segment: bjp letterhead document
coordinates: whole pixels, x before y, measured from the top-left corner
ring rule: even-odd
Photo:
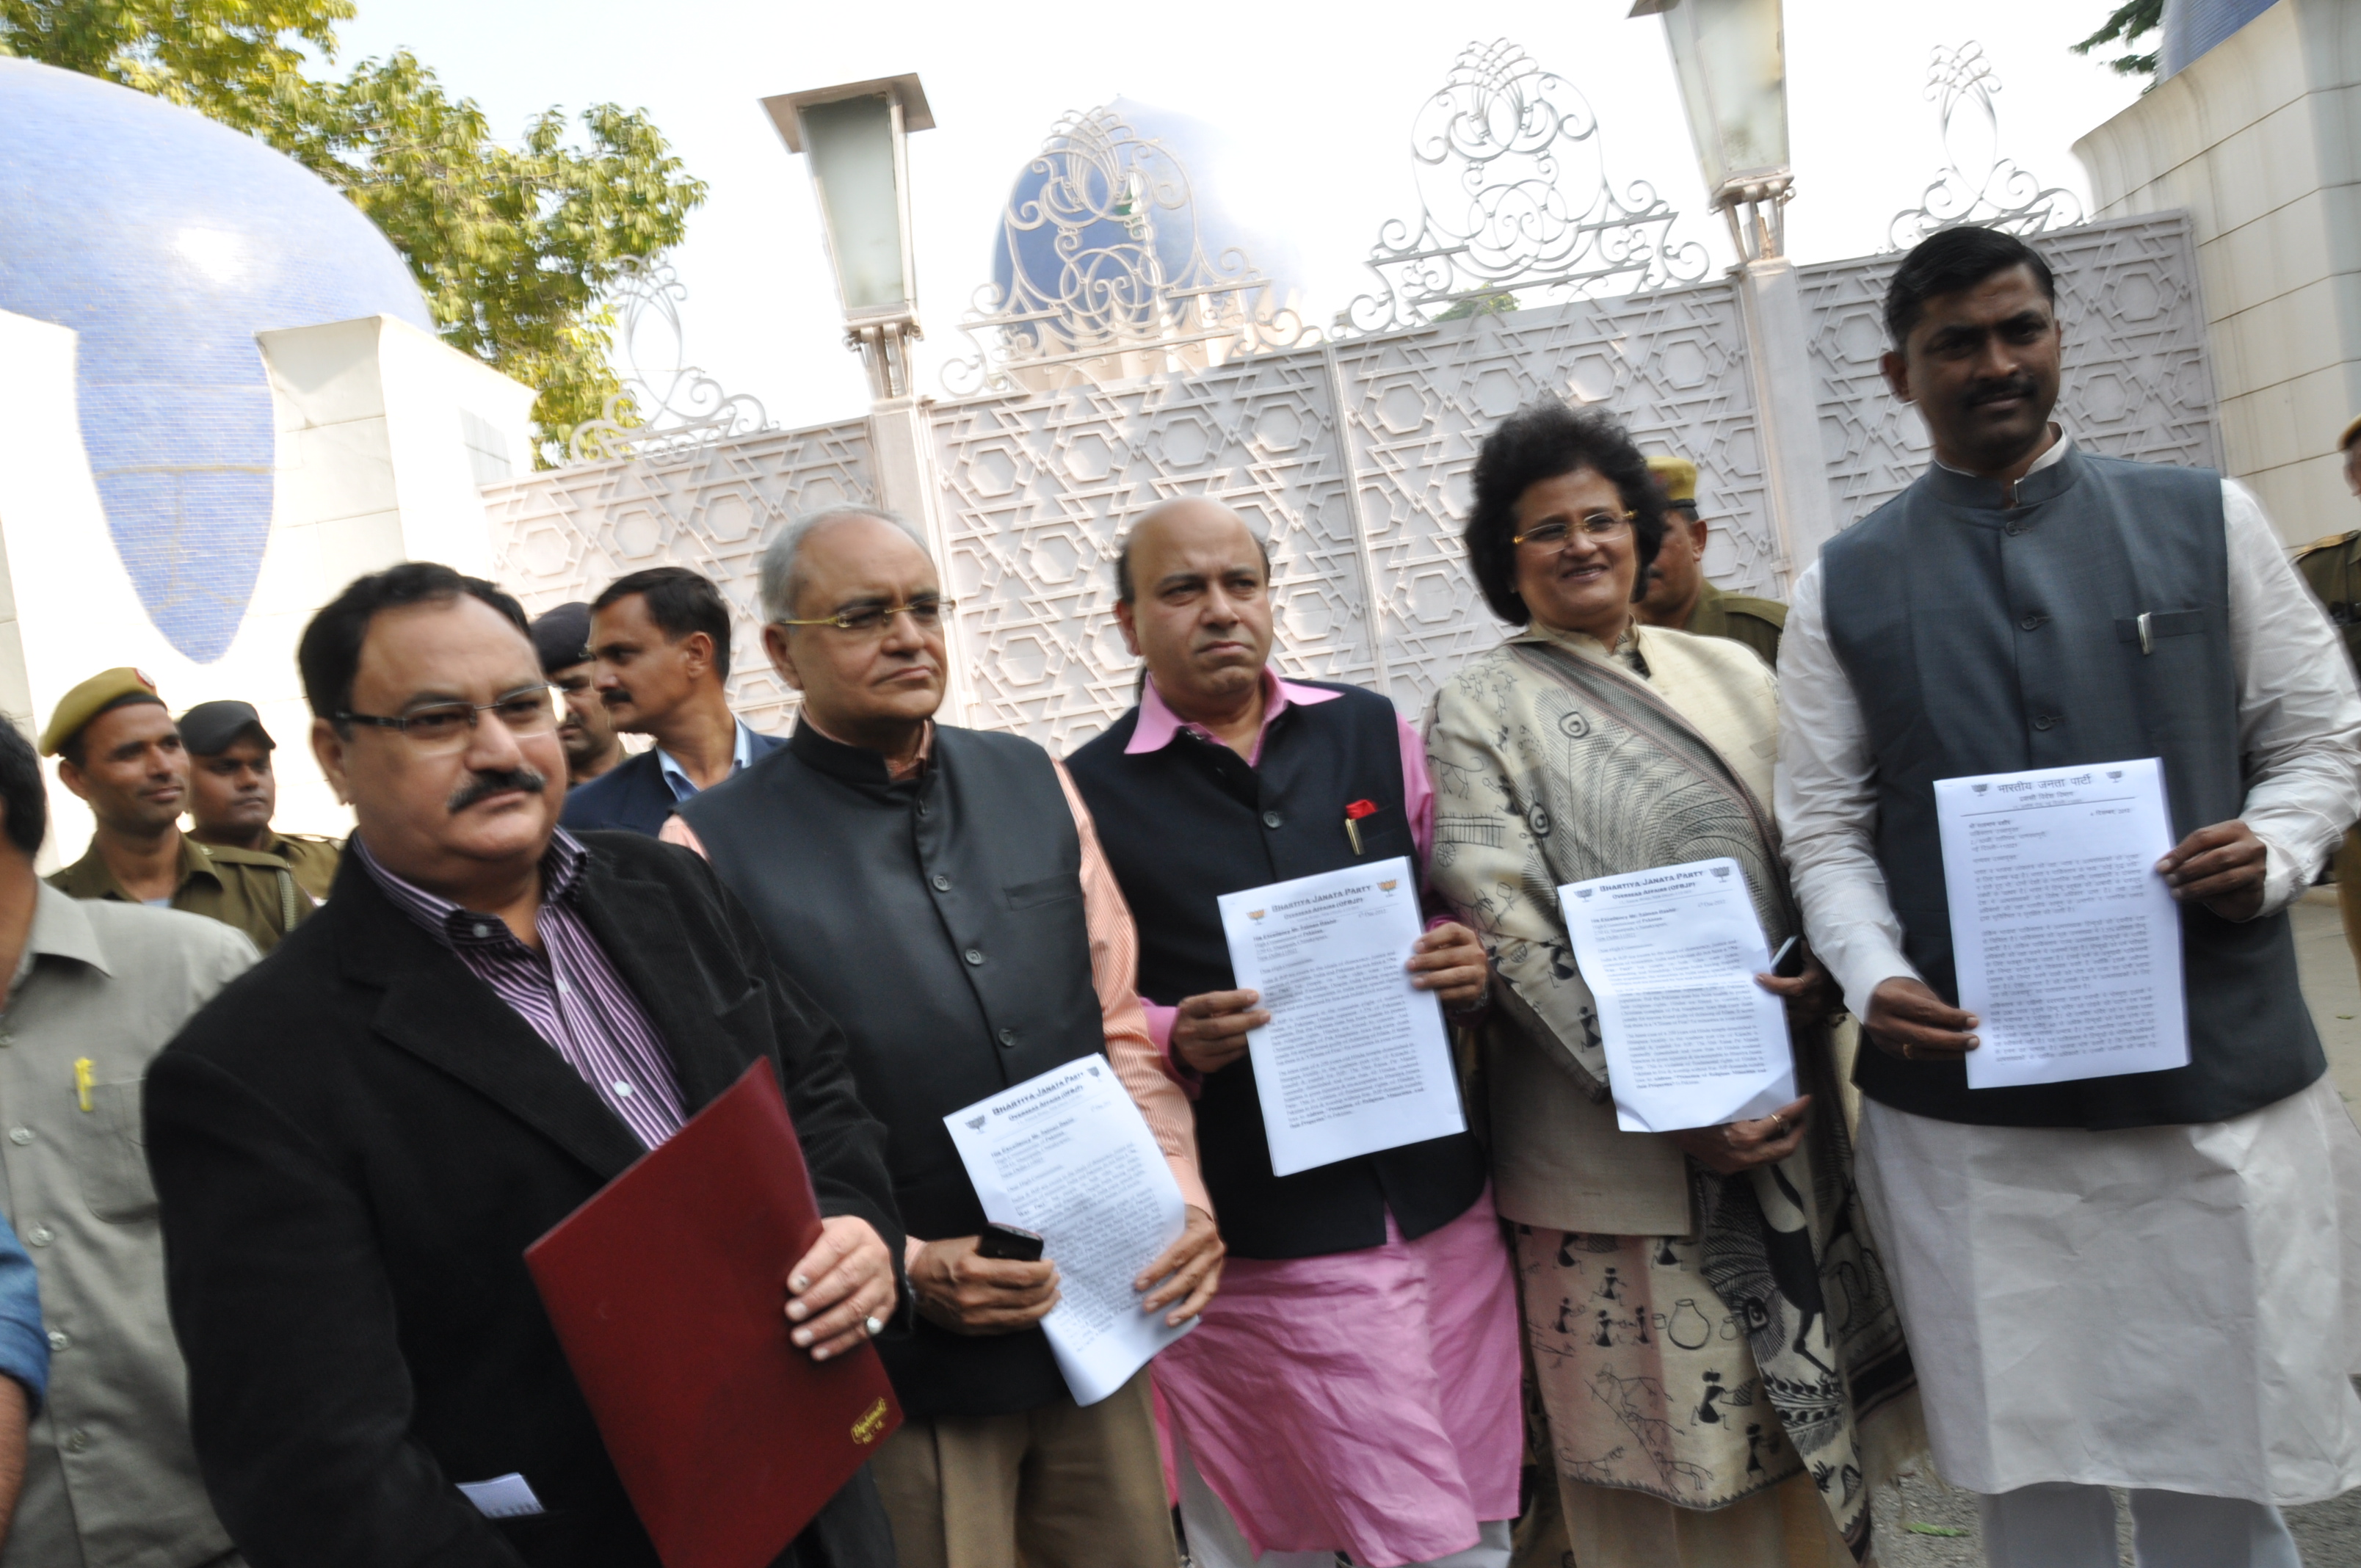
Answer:
[[[1934,784],[1960,1008],[1978,1015],[1980,1046],[1964,1058],[1970,1089],[2039,1084],[2180,1068],[2189,1063],[2179,906],[2155,866],[2174,844],[2159,760],[2142,760],[1942,780]]]
[[[1272,1022],[1249,1033],[1248,1045],[1274,1174],[1283,1176],[1366,1154],[1463,1132],[1466,1124],[1440,1005],[1432,993],[1414,988],[1405,966],[1422,932],[1417,879],[1407,858],[1395,858],[1224,895],[1218,900],[1237,986],[1258,992]]]
[[[1071,1393],[1078,1405],[1092,1405],[1119,1389],[1155,1354],[1196,1326],[1195,1319],[1175,1329],[1164,1321],[1168,1307],[1147,1313],[1131,1284],[1185,1229],[1186,1205],[1161,1150],[1108,1061],[1095,1055],[1069,1062],[944,1118],[987,1219],[1039,1232],[1045,1239],[1044,1256],[1058,1267],[1061,1298],[1041,1323]]]
[[[1667,1132],[1765,1116],[1795,1098],[1795,1074],[1783,1002],[1754,979],[1771,964],[1744,872],[1733,859],[1721,858],[1568,883],[1558,891],[1577,966],[1596,1003],[1619,1127],[1631,1132]]]

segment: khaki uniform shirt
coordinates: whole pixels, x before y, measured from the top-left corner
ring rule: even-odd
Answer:
[[[173,912],[72,898],[43,886],[27,949],[0,1016],[0,1200],[36,1264],[52,1358],[49,1404],[31,1428],[25,1485],[0,1568],[185,1568],[224,1558],[232,1546],[208,1503],[190,1437],[186,1374],[168,1316],[158,1204],[141,1144],[141,1083],[148,1063],[197,1008],[257,959],[253,945],[233,929]],[[77,1061],[88,1060],[88,1110],[77,1087]]]
[[[271,832],[265,839],[263,851],[285,861],[291,867],[296,883],[315,905],[325,903],[340,863],[344,846],[340,840],[312,835],[287,835]]]
[[[183,834],[181,870],[171,908],[220,921],[243,932],[259,951],[267,952],[317,905],[289,861],[276,855],[202,844]],[[116,879],[94,843],[81,860],[49,877],[50,884],[77,899],[137,903]]]
[[[1701,594],[1686,625],[1681,629],[1693,635],[1717,637],[1737,641],[1752,649],[1770,668],[1776,669],[1779,646],[1787,608],[1777,600],[1727,593],[1708,581],[1703,585]]]
[[[2337,628],[2348,655],[2361,674],[2361,530],[2313,542],[2295,552],[2294,565],[2321,601]]]

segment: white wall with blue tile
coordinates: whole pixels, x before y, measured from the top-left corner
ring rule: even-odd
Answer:
[[[159,100],[76,73],[0,58],[0,521],[8,602],[0,606],[0,712],[36,727],[65,689],[97,669],[129,663],[148,670],[175,710],[217,696],[255,700],[280,744],[281,827],[339,833],[346,821],[310,762],[292,650],[305,618],[353,576],[408,557],[441,558],[480,572],[491,559],[478,484],[532,463],[531,390],[442,345],[403,260],[371,223],[332,188],[261,142]],[[89,818],[56,788],[52,856],[80,854]]]

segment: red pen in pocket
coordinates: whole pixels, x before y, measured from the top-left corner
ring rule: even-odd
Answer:
[[[1375,802],[1366,799],[1352,801],[1345,807],[1345,827],[1356,855],[1361,855],[1364,851],[1357,824],[1359,820],[1376,814],[1380,809]]]

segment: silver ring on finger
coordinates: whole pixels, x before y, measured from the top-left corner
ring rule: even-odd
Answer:
[[[877,1316],[871,1315],[864,1318],[862,1327],[865,1337],[874,1339],[881,1334],[885,1325]]]

